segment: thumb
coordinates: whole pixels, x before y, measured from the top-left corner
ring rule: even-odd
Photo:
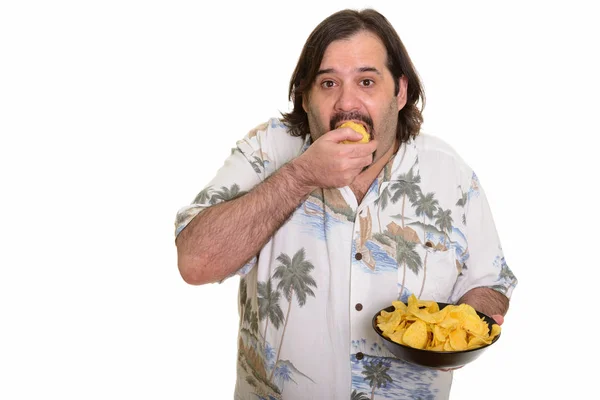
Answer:
[[[495,320],[498,325],[502,325],[504,321],[504,317],[501,315],[498,314],[490,316]]]

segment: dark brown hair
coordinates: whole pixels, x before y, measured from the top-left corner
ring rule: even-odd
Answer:
[[[422,111],[425,104],[425,97],[420,80],[404,46],[395,30],[386,18],[378,12],[372,9],[366,9],[361,11],[351,10],[343,10],[333,14],[321,22],[308,37],[300,56],[289,85],[289,98],[294,104],[293,112],[287,113],[282,113],[282,122],[290,129],[290,133],[294,136],[303,136],[309,133],[308,117],[302,106],[303,97],[310,89],[315,79],[327,47],[334,41],[348,38],[361,31],[366,30],[378,36],[383,43],[387,51],[387,66],[395,80],[395,96],[399,91],[398,81],[401,76],[406,76],[408,83],[406,104],[398,113],[397,137],[401,143],[408,141],[412,137],[418,135],[423,120]],[[421,104],[420,110],[416,105],[420,100]]]

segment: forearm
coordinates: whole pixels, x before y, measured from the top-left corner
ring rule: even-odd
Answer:
[[[458,304],[465,303],[470,305],[476,310],[489,316],[498,315],[504,316],[508,310],[509,306],[509,299],[501,293],[493,289],[484,287],[478,287],[470,290],[459,299]]]
[[[244,196],[208,208],[195,217],[179,235],[176,240],[179,270],[184,280],[191,284],[201,284],[219,281],[232,274],[259,252],[269,239],[314,188],[304,178],[305,171],[298,163],[290,162],[266,180]]]

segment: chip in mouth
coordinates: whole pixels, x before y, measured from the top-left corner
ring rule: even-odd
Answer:
[[[340,128],[347,127],[348,127],[361,134],[362,136],[361,140],[355,141],[345,140],[340,143],[342,143],[346,144],[355,143],[368,143],[370,139],[370,136],[363,125],[352,121],[347,121],[340,125]]]

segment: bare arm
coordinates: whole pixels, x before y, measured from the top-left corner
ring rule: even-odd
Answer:
[[[301,169],[292,162],[282,167],[279,171],[246,195],[233,200],[208,208],[195,217],[176,239],[178,254],[178,266],[183,279],[189,284],[200,284],[218,281],[230,275],[255,255],[278,227],[280,227],[298,205],[314,188],[304,183]]]
[[[313,143],[305,153],[282,167],[274,174],[245,195],[233,200],[210,207],[200,213],[181,231],[176,240],[179,272],[188,284],[201,284],[220,281],[235,272],[258,252],[312,190],[319,187],[341,187],[350,183],[372,159],[372,154],[376,147],[376,141],[366,144],[341,145],[339,142],[346,139],[355,140],[358,134],[349,128],[345,128],[330,132]]]
[[[501,293],[493,289],[484,287],[478,287],[470,290],[459,299],[458,304],[465,303],[470,305],[478,311],[492,317],[498,321],[497,316],[503,317],[507,313],[509,306],[509,299]]]

